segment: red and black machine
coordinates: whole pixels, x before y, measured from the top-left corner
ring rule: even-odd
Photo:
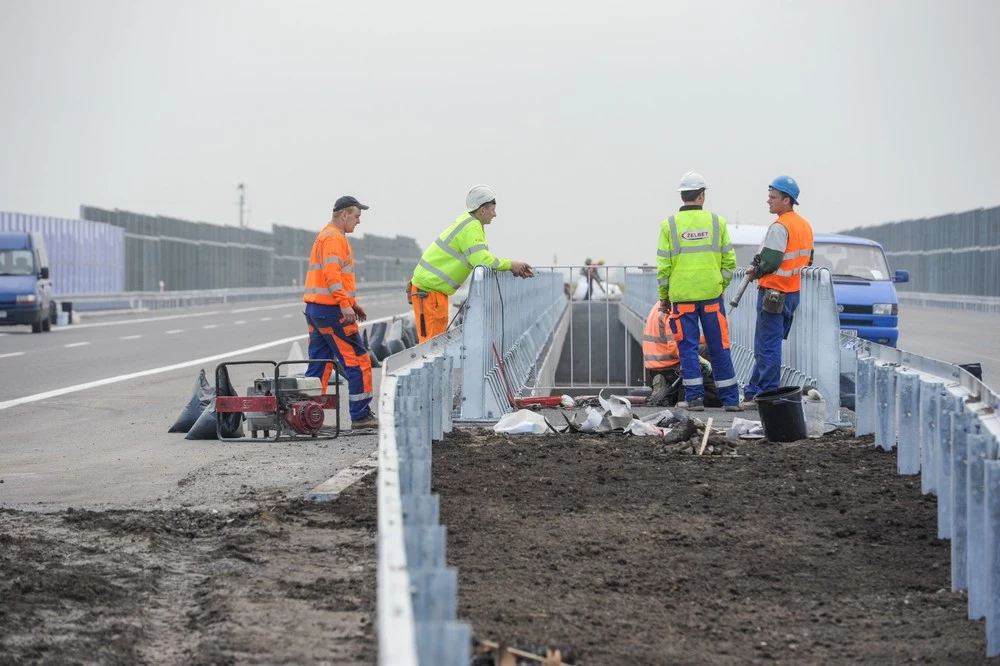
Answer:
[[[243,422],[253,438],[257,438],[259,433],[275,442],[280,438],[336,438],[340,433],[340,417],[339,366],[334,359],[313,359],[277,362],[271,361],[236,361],[219,364],[216,368],[216,390],[215,407],[217,414],[217,436],[219,440],[230,441],[244,438],[232,435]],[[229,377],[229,367],[246,365],[268,365],[273,369],[273,376],[263,372],[247,390],[243,397],[234,389]],[[312,363],[331,363],[333,369],[328,385],[334,389],[333,394],[323,394],[321,378],[298,375],[282,376],[283,367]],[[326,425],[326,410],[334,411],[334,422],[332,427]]]

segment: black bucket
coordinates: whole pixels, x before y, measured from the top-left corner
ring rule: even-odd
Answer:
[[[788,386],[757,394],[754,399],[758,409],[764,434],[767,440],[774,442],[789,442],[805,439],[808,435],[802,405],[802,389],[798,386]]]

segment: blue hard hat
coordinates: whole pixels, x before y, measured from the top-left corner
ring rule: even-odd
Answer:
[[[773,179],[769,187],[789,195],[796,204],[798,201],[800,190],[797,181],[791,177],[784,174]]]

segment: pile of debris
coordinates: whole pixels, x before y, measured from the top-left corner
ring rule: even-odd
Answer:
[[[633,413],[631,401],[626,397],[611,395],[607,397],[602,394],[589,401],[576,401],[564,395],[563,405],[583,406],[569,417],[563,412],[558,412],[565,423],[556,425],[542,414],[533,410],[523,409],[504,415],[493,428],[495,433],[517,434],[524,433],[539,434],[552,433],[617,434],[655,438],[655,443],[682,454],[729,456],[737,455],[737,444],[740,439],[761,439],[763,435],[759,422],[737,418],[727,430],[712,428],[713,418],[709,417],[706,423],[692,416],[686,410],[678,408],[664,409],[640,418]]]

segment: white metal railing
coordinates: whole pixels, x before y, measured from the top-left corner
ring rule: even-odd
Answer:
[[[377,562],[377,629],[380,666],[466,666],[471,660],[471,626],[457,621],[457,570],[446,565],[446,531],[439,521],[439,496],[431,494],[431,444],[452,430],[453,362],[449,348],[459,348],[462,332],[459,328],[385,359],[379,402],[379,468],[377,482],[378,511]]]
[[[970,620],[986,619],[987,657],[1000,656],[1000,462],[997,448],[1000,441],[1000,396],[962,368],[955,365],[865,341],[857,341],[856,435],[874,435],[876,447],[897,451],[897,472],[902,475],[921,475],[921,492],[937,495],[937,536],[951,541],[951,587],[953,592],[968,591],[968,616]]]
[[[166,309],[204,305],[261,301],[285,298],[302,298],[303,286],[293,287],[264,287],[158,292],[125,292],[98,294],[59,294],[54,298],[61,302],[72,303],[74,309],[82,311],[93,310],[145,310]],[[357,284],[358,292],[382,291],[389,289],[401,289],[400,284],[393,282],[370,282]]]
[[[471,277],[462,325],[463,337],[460,362],[462,370],[462,394],[458,414],[460,419],[469,421],[496,420],[509,410],[508,388],[518,393],[537,371],[536,363],[552,346],[553,334],[565,314],[568,302],[562,275],[554,270],[538,269],[534,278],[519,279],[506,272],[497,272],[481,266],[476,268]]]

